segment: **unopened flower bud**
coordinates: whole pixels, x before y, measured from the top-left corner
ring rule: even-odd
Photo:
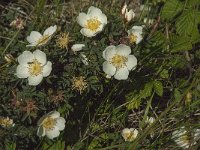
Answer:
[[[8,63],[12,63],[10,62],[14,61],[14,57],[10,54],[6,54],[4,57],[7,62]]]

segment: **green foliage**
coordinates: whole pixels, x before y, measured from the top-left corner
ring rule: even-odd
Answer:
[[[161,18],[164,19],[168,20],[168,21],[173,19],[179,12],[180,14],[180,11],[182,11],[184,5],[181,1],[177,0],[167,0],[166,3],[165,3],[161,13]]]
[[[134,9],[136,16],[131,22],[125,21],[121,11],[122,2],[118,0],[109,1],[105,0],[92,1],[88,0],[81,1],[43,0],[33,1],[29,0],[25,2],[17,1],[9,2],[2,2],[2,8],[0,26],[0,39],[1,43],[0,50],[0,83],[0,103],[0,117],[8,117],[13,119],[15,126],[7,128],[0,125],[0,150],[31,149],[40,150],[71,150],[120,149],[124,150],[131,149],[176,149],[177,145],[172,138],[172,132],[183,126],[190,130],[199,129],[200,87],[200,44],[200,0],[159,0],[129,1],[127,9]],[[33,52],[36,48],[46,53],[47,59],[53,63],[53,69],[50,75],[46,78],[36,87],[28,85],[27,79],[20,79],[16,77],[17,57],[26,50]],[[136,69],[130,71],[128,79],[124,81],[107,77],[102,68],[102,64],[105,60],[102,56],[102,52],[107,46],[125,44],[131,47],[131,53],[136,56],[138,63]],[[104,29],[94,37],[88,38],[80,33],[81,28],[77,23],[76,18],[80,12],[86,12],[91,5],[98,7],[107,15],[108,22]],[[56,139],[51,140],[46,137],[37,137],[38,121],[43,115],[56,109],[66,121],[65,128]],[[59,27],[47,45],[39,47],[27,47],[27,37],[31,31],[38,31],[42,33],[46,28],[55,24]],[[141,44],[130,43],[127,31],[135,25],[144,25]],[[139,132],[136,139],[131,142],[125,142],[120,132],[125,128],[137,128]],[[59,34],[64,32],[69,34],[70,40],[67,48],[61,48],[56,44]],[[22,18],[26,23],[23,29],[17,29],[9,24],[16,18]],[[81,91],[74,84],[74,77],[85,77],[85,88]],[[75,53],[71,50],[72,44],[85,44],[83,50]],[[83,52],[89,60],[89,65],[82,64]],[[147,123],[147,116],[156,118],[153,123]],[[144,23],[143,21],[146,17],[154,23]],[[4,58],[8,55],[12,58],[10,62]],[[145,5],[143,12],[139,9],[141,5]]]

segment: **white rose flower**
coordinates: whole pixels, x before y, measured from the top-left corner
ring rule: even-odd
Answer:
[[[124,14],[128,11],[126,2],[125,2],[121,10],[121,14],[124,15],[126,15]]]
[[[155,118],[153,117],[148,117],[148,115],[145,121],[147,125],[148,124],[151,125],[155,120]]]
[[[87,66],[89,64],[87,56],[83,53],[79,54],[81,55],[82,59],[81,61]]]
[[[200,129],[195,129],[194,132],[194,141],[198,141],[200,138]]]
[[[178,146],[183,148],[184,149],[188,149],[190,145],[190,140],[187,134],[187,132],[184,127],[181,127],[180,129],[173,132],[172,135],[172,139],[176,142]]]
[[[115,79],[120,80],[125,80],[128,78],[129,72],[130,71],[136,68],[137,63],[137,59],[134,55],[130,55],[131,51],[130,47],[123,44],[119,44],[121,45],[115,46],[112,45],[107,47],[103,52],[103,57],[106,61],[103,64],[103,70],[106,74],[110,76],[114,76]]]
[[[26,46],[40,46],[45,44],[51,39],[52,35],[56,32],[57,26],[55,25],[53,26],[51,26],[44,31],[43,35],[37,31],[33,31],[29,34],[31,35],[27,37],[27,40],[30,44]]]
[[[83,44],[74,44],[71,48],[74,53],[76,53],[78,51],[82,50],[83,46],[84,47],[86,46]]]
[[[18,78],[28,78],[28,84],[31,85],[37,85],[42,81],[43,77],[48,77],[52,69],[52,64],[51,62],[46,60],[46,54],[43,52],[39,50],[35,50],[33,53],[29,51],[24,51],[18,58],[19,65],[18,65],[16,70],[16,74]]]
[[[128,10],[126,2],[125,2],[121,10],[121,14],[125,16],[123,17],[127,20],[126,21],[130,22],[135,16],[135,14],[133,10],[133,9]]]
[[[153,19],[145,18],[144,17],[143,21],[145,24],[152,25],[154,21]]]
[[[88,10],[87,14],[83,13],[80,13],[78,17],[77,16],[77,21],[80,26],[83,27],[80,31],[81,33],[82,34],[87,37],[90,37],[97,36],[95,35],[102,31],[104,27],[107,23],[107,18],[105,14],[104,15],[100,9],[93,6],[91,6]]]
[[[123,128],[121,135],[122,133],[122,136],[126,142],[127,141],[132,142],[135,138],[136,140],[136,138],[138,134],[138,130],[133,128],[128,129],[130,128],[125,128],[124,130]]]
[[[135,16],[135,14],[133,10],[132,9],[130,10],[129,11],[127,10],[125,14],[125,18],[129,23]]]
[[[65,126],[65,122],[66,122],[64,118],[62,117],[60,117],[60,113],[56,111],[53,111],[45,115],[38,121],[38,125],[39,127],[37,131],[37,134],[39,137],[47,135],[46,136],[50,139],[52,139],[59,136],[60,132],[60,131],[64,130]]]
[[[133,26],[132,29],[131,29],[127,31],[128,33],[128,35],[130,43],[134,43],[139,44],[142,40],[143,39],[142,35],[143,31],[142,32],[143,28],[142,26]]]

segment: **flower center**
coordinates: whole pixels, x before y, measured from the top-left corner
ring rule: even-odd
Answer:
[[[37,41],[37,45],[42,45],[47,43],[49,39],[50,36],[48,34],[43,36]]]
[[[189,137],[185,134],[181,136],[180,139],[183,143],[185,143],[189,144]]]
[[[46,129],[50,129],[54,128],[55,124],[56,124],[56,120],[50,117],[47,117],[43,122],[42,126]]]
[[[115,67],[119,69],[119,68],[123,68],[126,64],[125,64],[127,61],[128,60],[127,57],[120,55],[117,54],[113,57],[112,58],[110,62],[115,66]]]
[[[31,75],[35,75],[36,76],[40,74],[41,74],[41,73],[43,69],[42,64],[41,66],[41,62],[40,64],[35,58],[33,61],[33,63],[32,61],[29,65],[29,72]]]
[[[131,43],[135,43],[137,40],[137,36],[133,34],[132,33],[129,37],[130,44]]]
[[[2,125],[4,127],[8,127],[12,126],[13,122],[13,120],[8,118],[9,117],[5,118],[0,118],[0,125]]]
[[[98,19],[94,18],[87,20],[86,28],[87,28],[93,31],[96,31],[99,27],[101,23]]]
[[[75,89],[79,91],[80,93],[81,95],[82,93],[87,87],[87,82],[85,78],[86,77],[81,76],[79,77],[73,77],[72,84],[72,89]]]
[[[57,46],[61,48],[67,48],[70,41],[69,34],[65,33],[61,33],[58,37],[56,41]]]

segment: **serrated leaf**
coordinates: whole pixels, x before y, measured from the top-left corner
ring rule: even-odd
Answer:
[[[126,106],[128,110],[134,109],[138,109],[141,103],[141,99],[137,98],[135,98]]]
[[[183,3],[178,0],[168,0],[165,4],[161,13],[161,18],[164,19],[170,20],[174,18],[172,17],[175,17],[183,8]]]
[[[153,87],[153,82],[148,82],[147,84],[146,82],[144,89],[140,91],[140,98],[145,98],[151,96],[152,91]]]
[[[176,30],[179,35],[184,35],[184,36],[188,35],[192,35],[194,30],[198,28],[198,18],[200,18],[200,13],[198,11],[189,9],[189,10],[183,12],[179,18],[177,20],[175,26],[176,26]]]
[[[162,82],[158,81],[154,81],[154,89],[157,95],[162,96],[163,94],[163,86]]]
[[[175,36],[171,39],[172,45],[171,52],[176,52],[190,50],[192,49],[192,43],[189,41],[191,40],[190,37],[186,36]]]
[[[168,78],[169,77],[169,73],[168,70],[164,69],[160,72],[160,77],[163,78]]]

